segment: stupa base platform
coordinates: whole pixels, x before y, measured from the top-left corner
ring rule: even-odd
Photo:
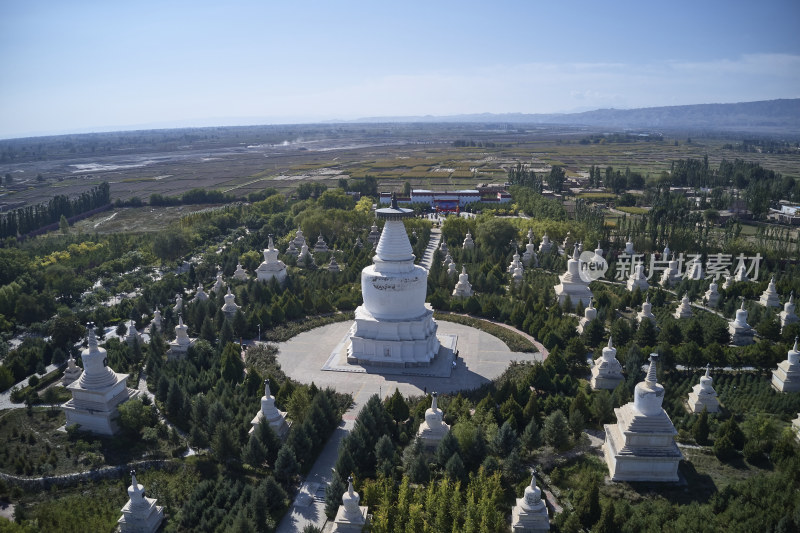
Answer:
[[[450,377],[456,361],[458,335],[437,335],[439,346],[438,351],[428,364],[411,365],[386,363],[382,364],[371,361],[365,361],[351,362],[352,358],[348,356],[350,341],[350,335],[348,331],[340,342],[334,347],[322,368],[324,371],[402,375],[436,377]]]
[[[683,457],[676,444],[672,441],[666,446],[660,445],[662,438],[656,436],[651,446],[635,446],[630,448],[626,447],[621,431],[617,425],[605,425],[606,438],[602,448],[612,481],[647,482],[666,482],[675,483],[679,482],[678,467],[680,461]],[[639,435],[639,439],[647,443],[649,435]]]
[[[621,376],[601,376],[592,376],[590,381],[590,385],[593,390],[614,390],[620,384],[624,381],[624,377],[620,375]]]

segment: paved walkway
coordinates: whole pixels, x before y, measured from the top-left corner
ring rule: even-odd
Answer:
[[[438,228],[432,228],[431,230],[430,239],[422,258],[419,264],[429,270],[430,270],[432,265],[434,252],[438,247],[441,240],[441,230]]]
[[[330,479],[332,469],[338,456],[339,441],[352,429],[355,417],[371,395],[377,394],[382,398],[389,396],[397,387],[403,395],[412,396],[434,391],[448,393],[476,388],[501,374],[512,361],[542,361],[542,354],[511,352],[505,344],[494,336],[471,327],[446,321],[438,321],[438,335],[458,335],[459,359],[449,378],[403,374],[325,371],[323,366],[348,332],[352,322],[335,323],[302,333],[284,343],[279,343],[278,361],[286,374],[303,383],[313,382],[319,387],[331,387],[340,392],[353,394],[354,404],[344,415],[344,421],[329,440],[301,487],[290,508],[277,529],[278,533],[300,532],[307,523],[322,527],[326,520],[324,513],[324,489]]]
[[[7,409],[24,407],[24,402],[16,403],[12,402],[10,397],[12,389],[17,388],[23,388],[27,386],[29,380],[32,375],[11,387],[6,391],[0,393],[0,410]],[[53,364],[47,366],[44,374],[34,374],[40,377],[42,377],[58,368],[59,365]]]

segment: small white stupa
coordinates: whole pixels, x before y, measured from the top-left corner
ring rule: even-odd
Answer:
[[[142,338],[137,329],[134,321],[129,319],[127,334],[125,340],[127,344],[132,345],[135,343],[142,343]]]
[[[700,383],[694,386],[692,390],[689,394],[687,404],[690,412],[695,413],[700,413],[705,407],[708,413],[715,413],[719,412],[719,401],[716,393],[712,386],[712,379],[710,376],[710,365],[706,365],[705,375],[700,378]]]
[[[667,269],[664,270],[660,281],[662,286],[669,287],[676,285],[681,281],[681,277],[678,265],[680,264],[673,254],[672,259],[669,260]]]
[[[472,296],[472,289],[471,285],[468,280],[468,274],[466,273],[466,269],[464,265],[462,265],[462,271],[457,282],[452,294],[454,297],[461,298],[467,298]]]
[[[470,232],[468,231],[462,245],[464,249],[474,249],[475,245],[473,238]]]
[[[150,326],[151,333],[156,331],[160,332],[162,329],[162,317],[160,311],[156,308],[154,311],[154,316]]]
[[[760,297],[759,302],[762,306],[780,308],[780,298],[775,286],[775,280],[773,275],[767,287]]]
[[[686,278],[689,280],[698,281],[704,279],[704,276],[701,259],[699,256],[693,259],[687,266],[686,273]]]
[[[79,366],[77,366],[74,358],[71,353],[68,362],[67,360],[68,365],[64,372],[62,379],[62,385],[66,387],[73,382],[80,378],[83,371]]]
[[[301,249],[303,245],[307,245],[307,243],[302,231],[299,227],[293,240],[294,243],[296,248]]]
[[[664,396],[664,387],[657,382],[656,371],[657,354],[651,354],[649,370],[646,379],[635,386],[634,401],[614,410],[618,423],[604,426],[606,435],[603,450],[612,481],[633,481],[678,482],[678,464],[683,457],[675,442],[674,437],[677,433],[669,417],[662,407]]]
[[[555,291],[559,305],[563,305],[564,300],[569,296],[573,306],[577,306],[579,301],[583,306],[588,305],[592,297],[588,282],[583,280],[580,275],[580,264],[578,248],[576,243],[574,250],[573,257],[567,261],[567,271],[559,277],[560,283],[555,286]]]
[[[267,282],[274,278],[281,284],[285,281],[287,274],[286,266],[282,261],[278,259],[278,250],[274,247],[273,236],[269,234],[268,248],[263,250],[264,261],[259,266],[256,270],[257,280],[261,282]]]
[[[224,303],[221,309],[225,315],[229,319],[233,319],[239,307],[235,302],[235,295],[231,291],[230,287],[228,287],[227,293],[224,297]]]
[[[342,497],[342,503],[333,522],[331,533],[357,533],[362,531],[365,527],[368,521],[368,507],[359,505],[360,501],[360,497],[358,493],[353,490],[352,477],[348,477],[348,488]]]
[[[690,301],[687,294],[684,294],[679,305],[675,311],[674,316],[676,319],[680,319],[691,318],[693,314],[690,303]]]
[[[513,254],[512,260],[508,267],[508,272],[513,274],[513,273],[518,267],[522,267],[522,263],[520,259],[520,254],[519,256],[518,251],[515,251],[514,256]]]
[[[784,305],[783,311],[779,314],[781,327],[782,329],[786,326],[797,322],[798,318],[795,312],[795,308],[794,295],[792,291],[788,300]]]
[[[307,245],[304,244],[301,248],[300,253],[297,260],[297,264],[300,266],[309,266],[313,264],[314,260],[312,255],[309,250]]]
[[[590,382],[591,387],[595,390],[602,389],[612,390],[625,380],[622,374],[622,366],[616,358],[616,354],[617,350],[612,346],[612,338],[609,337],[608,346],[602,349],[602,355],[595,360],[591,372],[592,376]]]
[[[528,233],[528,243],[526,244],[525,251],[522,257],[522,262],[525,267],[538,266],[538,257],[536,253],[535,246],[533,242],[533,233],[531,228]]]
[[[516,504],[512,511],[512,518],[511,529],[513,533],[544,533],[550,530],[549,518],[547,508],[542,496],[541,490],[536,486],[535,471],[533,471],[530,485],[526,487],[522,498],[516,499]]]
[[[182,315],[179,315],[179,323],[175,328],[176,338],[169,343],[168,355],[168,359],[171,360],[177,359],[185,357],[189,347],[193,345],[195,340],[190,338],[187,333],[188,327],[182,322]]]
[[[360,250],[362,247],[363,249],[363,244],[360,238],[361,237],[357,237],[355,242],[354,245],[354,250]]]
[[[439,247],[441,254],[445,255],[449,255],[449,249],[447,244],[445,240],[443,238],[442,240]]]
[[[732,284],[733,280],[732,281],[732,276],[726,274],[724,277],[725,278],[723,284],[721,288],[724,290],[726,290],[730,288]]]
[[[634,292],[638,286],[641,292],[645,292],[650,288],[644,273],[644,265],[638,262],[634,267],[634,272],[630,276],[626,283],[627,288],[630,292]]]
[[[449,252],[448,252],[445,257],[442,263],[443,268],[444,267],[449,267],[449,265],[453,263],[453,259]]]
[[[795,338],[794,347],[788,352],[787,359],[779,363],[777,369],[773,370],[771,384],[778,392],[795,392],[800,391],[800,351],[798,351],[798,339]]]
[[[512,276],[512,282],[515,287],[519,287],[524,279],[524,274],[522,265],[521,264],[514,269]]]
[[[323,253],[328,252],[328,247],[324,239],[322,234],[320,234],[316,243],[315,244],[314,249],[313,247],[314,252],[318,252]]]
[[[120,533],[153,533],[157,531],[164,519],[163,511],[162,507],[156,505],[156,499],[146,497],[143,486],[137,482],[135,471],[131,471],[132,480],[130,485],[127,490],[129,496],[129,500],[122,509],[122,516],[119,518],[118,523]]]
[[[209,296],[205,293],[202,284],[199,284],[195,295],[192,301],[204,301],[208,300]]]
[[[748,281],[747,270],[745,266],[743,258],[739,260],[739,262],[734,274],[734,282],[741,282]]]
[[[216,280],[212,288],[212,292],[214,292],[219,296],[226,285],[223,279],[223,272],[219,269],[216,276]]]
[[[374,246],[376,246],[380,238],[381,232],[380,232],[376,223],[372,224],[367,240]]]
[[[552,243],[549,237],[546,232],[542,238],[542,240],[539,246],[539,254],[545,254],[550,253],[552,247]]]
[[[247,281],[248,277],[247,271],[245,270],[241,264],[237,262],[237,267],[233,275],[233,278],[242,281]]]
[[[252,419],[250,433],[254,431],[259,424],[266,421],[281,439],[285,439],[288,433],[289,425],[286,420],[286,412],[279,411],[275,405],[275,398],[271,394],[269,380],[265,378],[265,390],[264,395],[261,399],[261,408],[255,417]]]
[[[334,257],[331,257],[331,259],[327,268],[328,272],[335,273],[340,272],[340,268]]]
[[[670,255],[671,252],[669,247],[668,244],[666,244],[664,250],[663,248],[662,256],[662,260],[666,260],[669,259]]]
[[[107,351],[98,345],[93,324],[88,324],[87,329],[88,346],[81,354],[84,370],[79,378],[66,387],[72,394],[72,398],[62,405],[66,418],[66,427],[78,424],[81,430],[104,435],[112,435],[118,431],[117,419],[118,415],[117,407],[122,403],[137,396],[140,391],[127,388],[126,383],[129,374],[117,373],[107,366]]]
[[[646,298],[645,302],[642,303],[642,307],[641,311],[637,315],[637,320],[640,324],[644,319],[649,319],[654,325],[656,322],[656,318],[652,311],[652,305],[649,301],[649,294]]]
[[[443,420],[443,412],[438,408],[437,401],[437,392],[432,392],[432,405],[425,413],[425,421],[421,423],[418,432],[418,438],[420,438],[424,446],[429,449],[436,449],[443,438],[450,428]]]
[[[297,257],[300,253],[293,240],[288,242],[290,243],[289,244],[285,253],[286,255],[290,256]]]
[[[447,273],[449,277],[454,277],[457,273],[457,271],[456,266],[454,262],[449,262],[448,267]]]
[[[624,253],[631,256],[635,255],[634,245],[629,235],[628,237],[625,246]]]
[[[743,300],[740,309],[736,310],[736,318],[729,323],[729,331],[731,338],[731,344],[738,346],[743,346],[755,343],[754,342],[754,332],[751,326],[747,323],[748,313],[744,308],[744,298]]]
[[[180,294],[176,294],[175,307],[174,305],[173,312],[178,313],[182,312],[183,300],[182,295]]]
[[[584,310],[584,315],[579,321],[577,328],[577,332],[581,335],[590,322],[596,319],[597,315],[597,309],[593,307],[593,302],[591,298],[589,304]]]
[[[706,301],[708,307],[714,308],[718,305],[720,297],[718,290],[718,285],[716,281],[712,281],[709,286],[709,288],[704,294],[704,298]]]

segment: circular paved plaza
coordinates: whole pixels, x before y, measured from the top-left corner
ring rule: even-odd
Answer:
[[[427,376],[424,368],[413,368],[404,372],[398,369],[373,367],[365,369],[357,366],[352,367],[352,371],[346,371],[347,364],[330,364],[344,348],[351,321],[332,324],[302,333],[286,342],[279,343],[278,360],[282,368],[291,378],[307,384],[313,382],[319,387],[331,387],[340,392],[352,394],[356,405],[361,405],[373,394],[379,394],[384,397],[394,392],[397,387],[403,395],[416,395],[434,391],[445,393],[476,388],[501,374],[508,366],[511,361],[542,361],[542,354],[513,352],[498,338],[477,329],[456,323],[438,320],[438,336],[443,339],[448,336],[457,335],[458,360],[455,367],[448,371],[449,377],[441,377],[442,371],[430,372]],[[446,361],[440,364],[452,364]]]

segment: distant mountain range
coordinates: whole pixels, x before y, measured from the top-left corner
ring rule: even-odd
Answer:
[[[776,100],[723,104],[705,104],[629,109],[601,109],[579,113],[551,114],[530,114],[518,113],[496,114],[490,113],[438,116],[374,117],[358,119],[350,122],[461,122],[484,123],[548,124],[624,129],[733,131],[740,132],[782,134],[800,134],[800,99],[780,99]]]

